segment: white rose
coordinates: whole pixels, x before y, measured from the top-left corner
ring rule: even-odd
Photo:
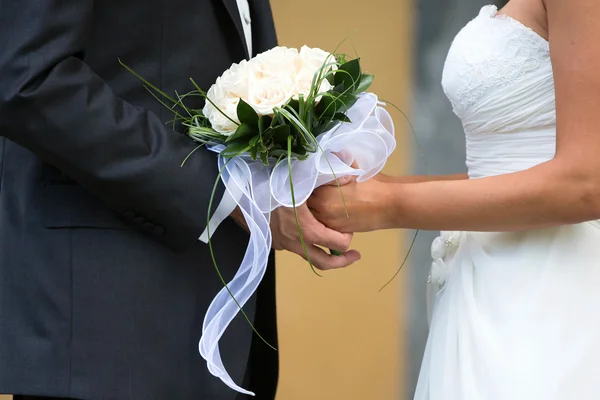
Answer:
[[[237,117],[237,106],[240,98],[233,95],[220,86],[221,81],[217,78],[217,82],[211,87],[207,93],[207,97],[212,101],[207,100],[203,110],[204,116],[208,118],[212,128],[216,131],[226,136],[230,136],[234,133],[238,126],[239,121]],[[228,119],[225,115],[229,117]]]
[[[256,57],[249,61],[250,67],[250,73],[255,80],[260,80],[275,75],[286,75],[293,79],[298,73],[302,66],[302,61],[296,49],[284,47],[276,47],[258,55]]]
[[[228,102],[235,101],[240,98],[234,93],[229,90],[231,88],[226,88],[221,77],[219,77],[213,85],[209,89],[206,95],[210,101],[206,101],[206,106],[210,106],[211,102],[215,104],[227,103]]]
[[[223,90],[225,95],[229,97],[245,98],[248,96],[249,76],[250,67],[247,61],[243,60],[238,64],[234,64],[217,80],[219,87]]]
[[[317,48],[311,48],[304,46],[300,49],[299,56],[302,61],[303,65],[302,69],[307,69],[313,73],[313,74],[322,69],[326,65],[328,66],[323,69],[323,75],[328,71],[333,70],[333,71],[337,70],[337,66],[335,57],[331,54],[321,49]]]
[[[436,283],[437,285],[441,286],[445,283],[448,276],[448,268],[445,262],[441,259],[437,259],[433,261],[431,268],[431,274],[430,272],[432,282]]]
[[[220,105],[219,108],[223,113],[222,113],[215,109],[208,118],[210,122],[213,129],[219,133],[225,136],[229,136],[233,134],[237,129],[239,125],[239,121],[237,117],[237,102],[233,103],[229,103],[224,105]],[[235,122],[231,121],[232,118]]]
[[[315,75],[314,73],[311,73],[306,69],[296,76],[293,99],[298,99],[300,94],[306,99],[310,93]],[[324,79],[321,83],[317,93],[323,93],[328,91],[332,89],[332,85],[328,81]],[[322,96],[319,96],[315,99],[316,103],[320,101]]]
[[[254,81],[251,85],[249,95],[247,101],[259,115],[272,115],[274,108],[283,106],[294,96],[294,82],[290,77],[285,74],[267,76],[262,79]]]

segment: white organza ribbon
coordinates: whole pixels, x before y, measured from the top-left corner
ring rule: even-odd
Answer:
[[[272,242],[269,220],[271,211],[279,207],[292,207],[293,203],[290,188],[290,178],[288,162],[284,159],[276,165],[265,166],[259,161],[253,161],[247,156],[238,156],[227,161],[220,154],[218,162],[226,192],[200,239],[206,243],[218,226],[236,207],[240,207],[250,231],[250,239],[245,256],[235,276],[229,284],[219,292],[209,307],[204,320],[202,336],[199,343],[200,354],[207,362],[209,371],[231,388],[241,393],[255,395],[235,384],[225,369],[220,355],[218,343],[225,330],[239,311],[239,306],[243,306],[257,289],[265,273]],[[302,205],[316,188],[345,176],[357,176],[358,182],[367,180],[379,173],[395,148],[394,127],[392,119],[374,94],[364,92],[347,114],[351,122],[341,124],[334,129],[318,136],[319,150],[304,160],[292,160],[292,175],[296,206]],[[215,146],[209,150],[219,153],[224,150],[224,146]],[[349,166],[356,161],[359,170]]]

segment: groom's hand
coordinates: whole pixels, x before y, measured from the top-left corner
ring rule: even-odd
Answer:
[[[360,259],[360,253],[354,250],[348,251],[352,237],[350,233],[340,233],[325,226],[317,221],[306,205],[297,207],[298,219],[307,251],[305,252],[301,242],[293,209],[280,207],[271,213],[271,228],[273,239],[273,249],[278,250],[287,250],[307,259],[307,255],[313,265],[320,270],[327,270],[347,267]],[[247,225],[240,209],[236,208],[231,216],[241,227],[248,231]],[[341,252],[340,256],[332,255],[316,246],[320,246]]]
[[[327,270],[347,267],[360,259],[360,253],[354,250],[349,250],[352,234],[348,233],[341,233],[328,228],[317,220],[305,204],[296,208],[299,223],[306,248],[306,253],[303,247],[293,209],[280,207],[273,211],[271,218],[271,229],[273,237],[273,247],[277,250],[287,250],[307,259],[307,252],[311,263],[320,270]],[[341,252],[339,256],[330,254],[319,247],[331,249]]]

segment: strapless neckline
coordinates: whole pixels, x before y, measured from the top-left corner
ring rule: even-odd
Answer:
[[[549,48],[549,43],[547,39],[546,39],[537,32],[530,27],[526,25],[520,21],[506,14],[500,14],[497,5],[487,5],[482,8],[479,14],[478,18],[488,18],[495,19],[504,20],[518,28],[526,32],[537,40],[541,43],[545,45]]]

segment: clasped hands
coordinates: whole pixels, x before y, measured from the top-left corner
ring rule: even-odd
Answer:
[[[360,259],[360,252],[350,249],[353,233],[370,231],[387,228],[387,215],[385,182],[375,177],[368,181],[359,183],[351,177],[347,177],[316,189],[306,204],[296,208],[297,216],[307,251],[305,252],[301,242],[295,215],[293,209],[281,207],[273,211],[271,218],[271,229],[273,237],[273,247],[277,250],[287,250],[297,254],[306,259],[306,253],[314,266],[322,271],[347,267]],[[326,249],[340,251],[342,255],[332,255]]]

